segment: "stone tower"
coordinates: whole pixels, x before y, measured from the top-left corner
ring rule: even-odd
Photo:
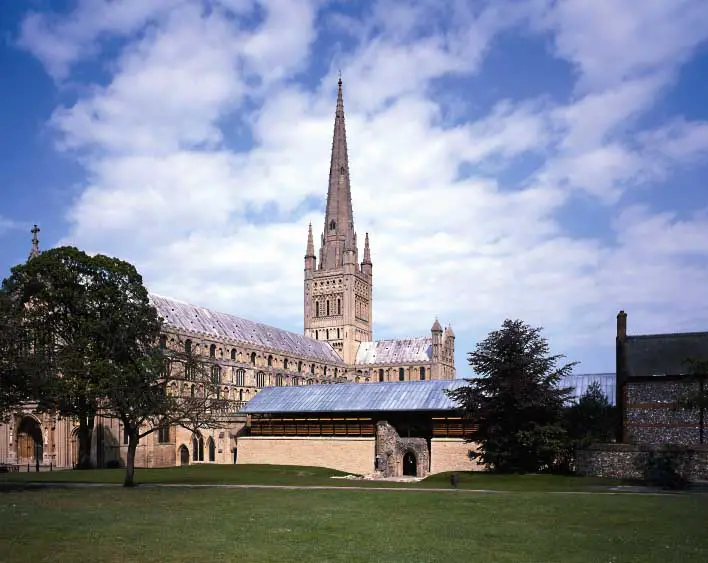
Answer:
[[[305,263],[304,300],[304,335],[329,342],[347,364],[354,364],[359,342],[372,341],[372,265],[367,232],[362,263],[358,262],[357,237],[354,226],[341,77],[338,83],[338,92],[331,157],[328,192],[324,226],[319,253],[319,261],[315,253],[312,226],[309,226]]]

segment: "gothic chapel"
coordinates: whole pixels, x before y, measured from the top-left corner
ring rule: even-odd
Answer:
[[[371,383],[395,381],[455,380],[454,331],[435,320],[429,336],[373,341],[373,271],[368,232],[365,237],[361,263],[354,224],[341,77],[339,78],[326,208],[319,252],[315,254],[312,226],[309,226],[304,264],[304,334],[299,334],[154,294],[149,297],[165,323],[160,345],[169,348],[188,348],[212,363],[212,373],[218,378],[222,395],[232,403],[231,419],[221,428],[194,435],[181,428],[152,433],[141,441],[136,457],[136,466],[153,467],[190,463],[231,463],[235,461],[239,434],[247,420],[238,410],[264,387],[340,383],[344,382]],[[76,462],[78,449],[73,421],[48,414],[36,415],[29,406],[15,414],[7,424],[0,424],[0,463],[36,464],[70,467]],[[98,418],[93,437],[94,463],[99,467],[125,459],[127,441],[119,421]],[[30,259],[40,253],[35,229]],[[188,381],[175,382],[186,393],[193,392]]]

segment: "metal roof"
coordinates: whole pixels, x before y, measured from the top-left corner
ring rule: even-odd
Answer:
[[[298,356],[333,364],[344,364],[343,360],[327,342],[313,339],[306,336],[224,313],[214,311],[151,293],[150,300],[166,324],[178,330],[187,330],[217,339],[225,339],[259,346]]]
[[[425,363],[430,361],[432,357],[432,337],[413,338],[383,340],[360,343],[355,360],[355,365],[415,363]]]
[[[456,410],[456,405],[443,391],[447,389],[454,389],[466,384],[465,380],[389,382],[361,384],[356,383],[265,388],[253,397],[239,412],[249,414],[284,413],[409,411],[425,411]]]
[[[616,377],[614,373],[599,373],[597,374],[571,374],[562,378],[557,386],[561,388],[574,387],[574,391],[570,397],[570,401],[577,402],[593,382],[598,382],[603,392],[606,396],[611,404],[615,405],[615,391]]]

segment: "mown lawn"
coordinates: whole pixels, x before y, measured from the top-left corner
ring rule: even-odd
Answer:
[[[136,469],[136,479],[138,483],[290,485],[299,486],[341,486],[450,488],[449,473],[435,475],[416,483],[374,482],[362,480],[332,479],[332,476],[342,476],[346,474],[326,468],[270,465],[190,465],[192,466],[157,469]],[[504,476],[470,472],[459,474],[459,488],[476,489],[539,491],[591,490],[621,483],[616,480],[547,475]],[[4,483],[27,482],[49,482],[123,483],[124,469],[101,469],[80,471],[70,470],[53,472],[0,474],[0,490]]]
[[[707,498],[697,495],[579,495],[513,492],[498,494],[442,493],[406,491],[143,488],[95,488],[59,489],[0,493],[0,559],[4,562],[29,562],[138,561],[142,562],[233,561],[297,561],[362,562],[366,561],[515,562],[525,561],[560,562],[694,562],[708,561],[708,535],[704,532],[708,516]]]

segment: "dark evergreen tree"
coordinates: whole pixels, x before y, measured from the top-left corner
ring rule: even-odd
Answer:
[[[478,377],[466,380],[469,385],[448,392],[453,399],[459,402],[467,417],[476,427],[467,440],[479,444],[479,452],[470,454],[494,472],[536,472],[553,468],[566,441],[566,435],[562,423],[563,408],[572,390],[559,388],[560,379],[571,371],[574,364],[558,365],[563,356],[550,356],[547,340],[542,337],[540,328],[533,328],[521,321],[506,319],[499,330],[490,333],[469,355],[469,363]]]
[[[590,384],[585,392],[577,402],[567,408],[565,414],[565,425],[570,443],[572,448],[584,447],[593,443],[604,442],[611,442],[615,437],[617,410],[609,401],[607,397],[603,392],[599,382],[595,381]]]

